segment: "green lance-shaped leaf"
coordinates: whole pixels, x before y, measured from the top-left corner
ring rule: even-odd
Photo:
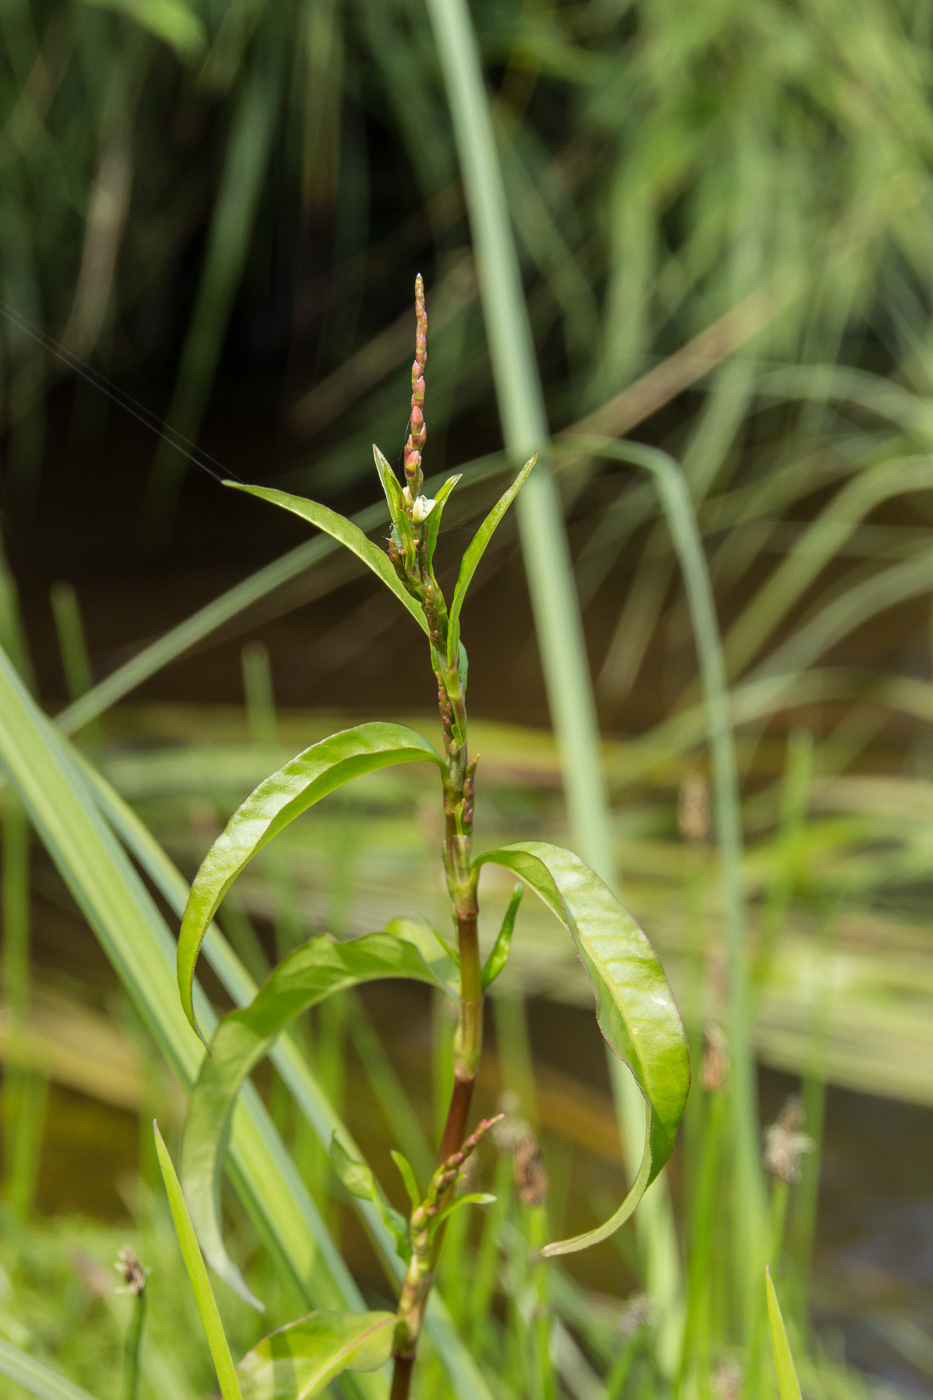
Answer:
[[[419,624],[425,633],[429,633],[429,627],[419,604],[405,589],[386,553],[374,543],[354,524],[338,513],[316,502],[273,489],[226,481],[226,485],[269,501],[301,517],[331,536],[358,556],[398,598]]]
[[[330,736],[302,752],[261,783],[232,816],[225,829],[209,851],[194,880],[183,917],[177,951],[177,979],[182,1005],[189,1021],[198,1034],[192,1003],[192,986],[196,962],[204,935],[227,890],[253,856],[290,822],[330,792],[356,778],[388,766],[414,760],[430,760],[443,767],[442,761],[429,743],[409,728],[389,723],[368,723]]]
[[[188,1204],[204,1255],[217,1274],[244,1300],[262,1309],[224,1248],[218,1206],[219,1188],[229,1128],[237,1094],[249,1074],[272,1047],[281,1030],[300,1013],[334,993],[365,982],[385,978],[409,978],[437,986],[438,979],[415,945],[402,937],[383,931],[340,943],[323,934],[292,952],[275,968],[249,1005],[229,1013],[219,1022],[191,1095],[182,1145],[181,1175]]]
[[[381,1189],[372,1171],[367,1164],[352,1157],[342,1145],[335,1134],[332,1139],[330,1148],[331,1162],[338,1177],[349,1192],[356,1198],[372,1202],[376,1207],[384,1224],[394,1239],[398,1256],[407,1264],[411,1256],[411,1249],[406,1219],[391,1206]]]
[[[449,613],[448,650],[448,662],[452,667],[459,655],[459,621],[462,608],[472,578],[494,532],[538,459],[536,453],[523,467],[518,475],[487,516],[464,553]]]
[[[227,1340],[185,1201],[174,1167],[157,1125],[154,1122],[155,1145],[177,1236],[213,1361],[223,1400],[242,1400],[239,1383]]]
[[[801,1392],[791,1351],[779,1303],[770,1273],[770,1269],[766,1267],[766,1285],[767,1305],[770,1333],[778,1380],[780,1400],[801,1400]]]
[[[595,993],[598,1024],[611,1049],[629,1066],[646,1100],[647,1126],[645,1150],[639,1173],[622,1205],[605,1224],[584,1234],[545,1246],[543,1255],[571,1253],[604,1240],[626,1220],[670,1156],[690,1085],[689,1061],[684,1030],[661,965],[642,930],[601,879],[573,853],[545,842],[523,842],[486,853],[477,858],[476,865],[492,861],[513,871],[533,889],[569,931]]]
[[[387,1312],[371,1312],[359,1314],[321,1311],[312,1313],[270,1334],[245,1356],[238,1367],[243,1400],[311,1400],[322,1393],[330,1382],[344,1371],[374,1371],[384,1365],[391,1356],[396,1316]]]
[[[482,970],[482,986],[484,993],[501,973],[505,966],[510,952],[516,917],[523,894],[524,885],[518,884],[514,889],[498,935]]]
[[[402,492],[402,487],[391,465],[377,446],[373,443],[372,448],[375,464],[386,499],[392,523],[396,522],[399,515],[404,510],[404,502]]]
[[[447,479],[439,489],[434,500],[434,507],[426,523],[425,534],[427,564],[430,570],[433,566],[433,558],[436,547],[444,506],[450,494],[460,480],[462,474],[457,474]]]

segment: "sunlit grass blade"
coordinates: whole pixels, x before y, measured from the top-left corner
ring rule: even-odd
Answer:
[[[41,1400],[96,1400],[93,1396],[20,1350],[4,1339],[0,1337],[0,1373],[30,1394],[36,1396]]]
[[[4,653],[0,652],[0,759],[39,834],[164,1057],[186,1087],[193,1085],[203,1052],[182,1013],[173,976],[175,943],[147,890],[101,816],[78,761],[27,694]],[[245,1205],[282,1260],[309,1306],[359,1308],[363,1300],[256,1095],[246,1091],[243,1113],[234,1124],[231,1140],[231,1174]],[[210,1009],[202,999],[199,1010],[203,1023],[212,1025]],[[370,1397],[364,1377],[352,1382]]]
[[[781,1400],[801,1400],[801,1392],[780,1307],[771,1276],[770,1268],[766,1268],[766,1291],[769,1326]]]
[[[210,1350],[223,1400],[242,1400],[240,1388],[229,1346],[204,1263],[175,1170],[156,1123],[153,1124],[157,1155],[179,1244]]]

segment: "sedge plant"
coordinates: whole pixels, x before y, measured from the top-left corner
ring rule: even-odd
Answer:
[[[437,688],[442,737],[440,752],[415,731],[393,722],[365,723],[322,739],[262,782],[233,815],[198,870],[185,909],[176,956],[181,1004],[192,1027],[201,1034],[193,999],[194,972],[201,944],[223,897],[254,855],[303,812],[343,784],[387,766],[416,761],[435,765],[439,776],[444,818],[443,862],[450,907],[450,929],[443,931],[409,918],[395,919],[383,930],[345,941],[322,933],[287,954],[247,1005],[228,1014],[216,1026],[191,1096],[181,1151],[179,1188],[161,1142],[160,1153],[194,1286],[202,1299],[224,1397],[290,1400],[318,1395],[342,1371],[371,1372],[392,1361],[391,1400],[405,1400],[411,1392],[422,1328],[449,1216],[462,1207],[492,1201],[481,1193],[456,1194],[463,1166],[494,1120],[472,1123],[471,1110],[482,1045],[484,995],[508,959],[522,888],[531,889],[567,929],[593,986],[599,1028],[614,1053],[627,1064],[644,1098],[646,1129],[641,1167],[625,1200],[604,1224],[541,1248],[543,1259],[585,1248],[605,1239],[626,1220],[670,1156],[690,1084],[685,1034],[661,965],[642,930],[599,877],[575,853],[541,841],[522,841],[475,855],[473,837],[477,759],[469,749],[466,700],[468,663],[459,625],[467,591],[489,541],[536,462],[529,460],[480,526],[464,555],[449,602],[437,581],[435,555],[445,504],[460,478],[452,475],[430,500],[423,494],[424,408],[427,322],[421,277],[416,280],[416,339],[410,421],[401,481],[377,447],[373,454],[392,520],[385,549],[368,539],[355,524],[320,504],[275,490],[236,484],[239,488],[299,515],[353,551],[390,589],[424,632]],[[239,1089],[291,1020],[337,991],[383,978],[410,978],[440,990],[456,1005],[453,1085],[434,1172],[426,1187],[400,1152],[392,1153],[412,1204],[407,1220],[392,1207],[371,1169],[334,1136],[331,1163],[349,1192],[372,1203],[394,1241],[403,1268],[396,1312],[315,1312],[269,1335],[231,1371],[227,1350],[217,1336],[218,1316],[207,1297],[207,1275],[191,1253],[195,1234],[206,1262],[243,1298],[261,1307],[225,1248],[217,1202],[227,1137]],[[482,868],[494,863],[519,878],[515,895],[487,958],[480,956],[479,890]]]

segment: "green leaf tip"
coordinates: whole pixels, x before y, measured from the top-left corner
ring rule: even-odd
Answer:
[[[182,1256],[193,1292],[214,1365],[223,1400],[242,1400],[238,1378],[220,1316],[182,1190],[170,1155],[159,1130],[157,1122],[152,1120],[156,1151]],[[262,1303],[253,1298],[254,1305],[262,1312]]]
[[[780,1400],[802,1400],[799,1383],[779,1303],[770,1272],[770,1268],[766,1266],[766,1290],[769,1327],[778,1381]]]

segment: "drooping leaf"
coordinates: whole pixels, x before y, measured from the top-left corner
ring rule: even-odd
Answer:
[[[457,474],[447,479],[439,489],[434,499],[435,505],[428,519],[425,534],[426,554],[429,570],[433,565],[433,559],[436,547],[444,506],[447,499],[460,480],[462,474]]]
[[[333,537],[359,557],[383,582],[417,621],[426,634],[430,631],[419,604],[404,588],[386,553],[369,539],[358,527],[341,515],[316,502],[273,489],[226,481],[226,485],[269,501],[301,517]]]
[[[41,1400],[95,1400],[91,1395],[4,1339],[0,1337],[0,1375],[5,1376],[28,1393],[37,1396]]]
[[[766,1267],[766,1289],[769,1326],[779,1388],[780,1400],[801,1400],[801,1391],[779,1303],[770,1273],[770,1269]]]
[[[210,1350],[223,1400],[242,1400],[237,1375],[204,1262],[201,1255],[179,1181],[169,1154],[156,1124],[154,1123],[155,1146],[179,1244]]]
[[[537,453],[523,466],[518,475],[487,516],[464,553],[449,613],[448,660],[452,666],[458,656],[460,615],[470,582],[495,530],[534,466],[537,459]]]
[[[177,956],[177,978],[182,1005],[189,1022],[197,1030],[190,991],[199,950],[207,928],[227,890],[251,858],[286,825],[326,795],[355,778],[388,766],[415,760],[430,760],[443,767],[441,760],[430,744],[410,729],[391,723],[369,723],[333,735],[301,753],[261,783],[236,811],[202,863],[191,888],[180,931]]]
[[[336,1173],[348,1191],[358,1199],[371,1201],[377,1208],[383,1223],[393,1236],[399,1256],[407,1263],[411,1256],[407,1220],[389,1204],[372,1171],[367,1164],[352,1157],[342,1145],[335,1134],[330,1146],[331,1160]]]
[[[396,1319],[394,1314],[386,1312],[351,1313],[315,1312],[270,1334],[245,1356],[238,1367],[244,1400],[311,1400],[322,1393],[329,1383],[344,1371],[374,1371],[384,1365],[391,1355]]]
[[[395,523],[399,514],[403,509],[402,487],[390,464],[377,446],[373,443],[372,447],[375,465],[383,488],[390,514],[391,521]]]
[[[642,930],[601,879],[573,853],[545,842],[522,842],[480,855],[475,864],[494,862],[514,871],[544,902],[569,931],[595,993],[598,1024],[611,1049],[629,1066],[646,1100],[647,1128],[645,1150],[638,1176],[623,1204],[605,1224],[582,1235],[544,1247],[546,1256],[573,1252],[605,1239],[626,1220],[670,1156],[690,1085],[689,1061],[684,1030],[661,965]]]
[[[482,986],[484,993],[500,974],[504,968],[509,955],[516,917],[523,894],[524,886],[520,883],[515,886],[499,933],[482,970]]]
[[[238,1093],[246,1078],[271,1048],[282,1029],[300,1013],[338,991],[372,980],[392,977],[414,979],[436,987],[436,978],[416,947],[404,938],[384,931],[340,943],[323,934],[292,952],[275,968],[250,1005],[227,1014],[219,1024],[191,1095],[181,1151],[181,1174],[187,1201],[202,1249],[211,1266],[243,1300],[260,1307],[224,1247],[218,1209],[218,1193],[229,1125]]]
[[[386,931],[405,941],[417,949],[438,985],[455,1004],[459,1005],[459,982],[458,961],[455,951],[430,924],[418,919],[401,917],[390,921],[386,926]]]

